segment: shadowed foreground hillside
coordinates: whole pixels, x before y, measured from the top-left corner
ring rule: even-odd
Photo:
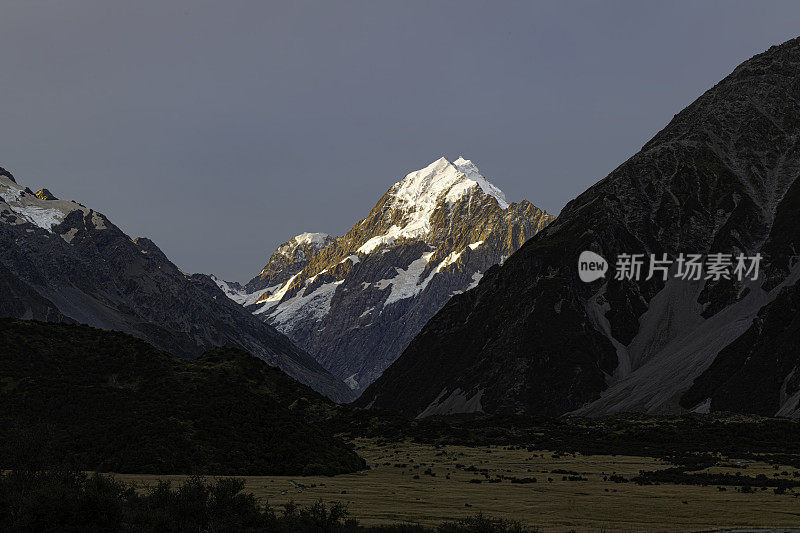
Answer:
[[[292,404],[313,405],[326,409],[329,400],[258,359],[238,350],[217,348],[194,360],[179,359],[129,335],[81,326],[1,319],[0,330],[0,468],[15,462],[14,454],[31,453],[19,439],[46,442],[49,449],[41,454],[50,460],[85,470],[122,472],[247,475],[266,474],[333,474],[356,471],[364,467],[364,461],[342,441],[312,426],[292,410]],[[33,439],[24,437],[33,433],[39,436]]]

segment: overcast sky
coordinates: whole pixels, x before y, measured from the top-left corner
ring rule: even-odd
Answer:
[[[331,2],[78,1],[0,0],[0,163],[31,189],[47,187],[60,198],[74,199],[107,215],[130,236],[150,236],[184,271],[214,273],[228,279],[246,280],[258,272],[275,246],[302,231],[322,231],[339,236],[366,213],[394,181],[442,156],[470,158],[513,202],[524,198],[552,213],[633,154],[675,114],[746,59],[800,33],[800,2]]]

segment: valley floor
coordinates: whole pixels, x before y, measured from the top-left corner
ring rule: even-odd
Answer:
[[[737,528],[800,527],[800,488],[794,487],[777,494],[773,487],[747,489],[730,485],[638,484],[629,480],[643,471],[661,470],[675,466],[662,460],[644,457],[598,455],[592,456],[570,455],[508,447],[433,446],[410,443],[382,443],[376,440],[358,439],[353,441],[359,454],[366,459],[370,469],[360,473],[330,477],[288,477],[278,476],[246,477],[246,490],[276,507],[291,500],[299,504],[342,501],[347,504],[351,515],[364,525],[373,525],[408,522],[434,526],[442,522],[480,513],[521,521],[524,525],[546,531],[703,531]],[[788,483],[799,482],[800,469],[788,466],[721,457],[717,465],[699,472],[755,477],[762,473],[771,480],[784,480]],[[182,480],[185,476],[126,475],[116,475],[121,480],[147,485],[158,479]]]

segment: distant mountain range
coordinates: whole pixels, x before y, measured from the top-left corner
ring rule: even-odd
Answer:
[[[800,39],[794,39],[751,58],[681,112],[634,156],[566,206],[556,220],[502,264],[487,271],[476,288],[453,297],[424,327],[394,364],[361,395],[357,405],[397,409],[413,416],[464,412],[605,415],[626,410],[659,413],[726,411],[800,417],[800,223]],[[681,254],[763,255],[761,275],[756,282],[725,278],[690,281],[674,278],[615,279],[614,262],[621,254],[653,254],[674,261]],[[609,275],[589,284],[578,278],[577,259],[584,250],[594,251],[612,263]]]
[[[502,191],[487,180],[471,161],[460,158],[452,162],[442,157],[421,170],[409,174],[386,192],[364,219],[357,222],[343,237],[333,238],[323,233],[304,233],[279,246],[260,273],[244,286],[216,279],[227,295],[285,334],[358,393],[376,379],[450,297],[473,288],[489,268],[503,261],[555,218],[528,202],[509,203]]]
[[[144,238],[131,239],[101,213],[75,202],[60,200],[46,188],[36,193],[18,183],[8,170],[0,170],[0,316],[59,322],[77,322],[104,329],[130,333],[176,355],[194,357],[216,346],[229,346],[243,349],[286,371],[291,376],[338,401],[352,399],[349,388],[322,368],[309,354],[298,348],[285,336],[228,299],[209,276],[181,272],[150,239]]]
[[[466,159],[440,159],[393,184],[368,214],[340,238],[320,233],[301,233],[277,248],[256,277],[244,284],[180,271],[149,238],[131,239],[102,214],[78,203],[60,200],[47,188],[33,193],[0,167],[0,316],[89,325],[129,333],[175,355],[193,358],[214,347],[229,346],[246,350],[333,399],[364,407],[395,409],[413,417],[470,412],[600,416],[627,411],[661,414],[725,411],[800,418],[800,60],[800,37],[751,58],[677,115],[635,155],[567,205],[557,219],[528,202],[512,203]],[[759,276],[756,280],[706,275],[693,280],[676,277],[680,257],[689,253],[707,257],[761,257]],[[638,256],[665,260],[665,275],[625,276],[614,275],[619,258]],[[609,261],[605,276],[585,283],[578,274],[578,258],[587,250]]]

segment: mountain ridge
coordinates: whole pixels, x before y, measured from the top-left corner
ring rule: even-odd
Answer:
[[[7,316],[59,321],[70,320],[104,329],[125,331],[179,356],[194,357],[216,346],[226,345],[241,348],[285,370],[296,379],[316,387],[339,401],[351,399],[349,389],[326,371],[309,355],[295,346],[283,335],[231,302],[208,276],[181,272],[151,240],[144,238],[131,239],[102,214],[74,202],[52,199],[43,200],[4,174],[0,180],[0,277],[8,286],[12,297],[0,307]]]

